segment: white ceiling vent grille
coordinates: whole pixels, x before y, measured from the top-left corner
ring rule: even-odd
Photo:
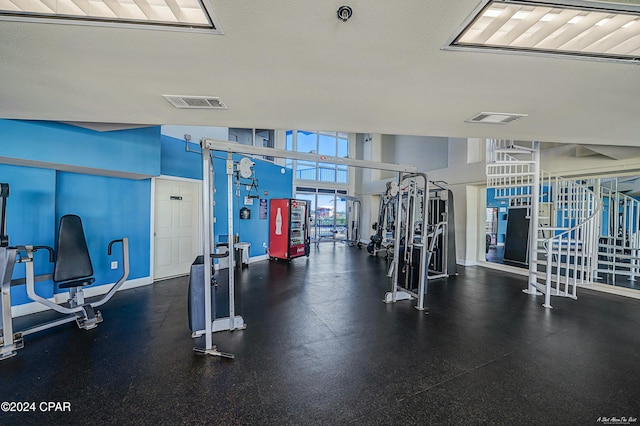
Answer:
[[[527,116],[527,114],[501,113],[489,112],[481,112],[470,118],[464,121],[470,123],[493,124],[500,124],[502,125],[511,123],[514,121]]]
[[[189,96],[167,95],[162,96],[175,107],[182,109],[217,109],[224,110],[228,109],[220,97],[204,96]]]

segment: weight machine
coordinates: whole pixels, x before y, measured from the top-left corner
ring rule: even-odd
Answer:
[[[360,241],[360,232],[361,210],[361,202],[357,197],[342,195],[340,198],[344,199],[346,203],[346,243],[351,247],[356,246],[361,249],[362,244]]]
[[[214,208],[215,204],[214,171],[210,145],[204,138],[201,142],[203,165],[202,205],[203,209],[203,231],[204,235],[202,263],[203,267],[202,274],[194,268],[198,265],[199,259],[194,263],[190,277],[190,297],[189,314],[191,323],[201,325],[199,320],[194,321],[197,316],[204,314],[204,328],[192,329],[192,337],[205,336],[205,346],[192,348],[197,353],[234,359],[234,354],[219,351],[212,343],[212,332],[241,330],[247,327],[242,316],[236,315],[235,310],[235,277],[233,261],[235,251],[233,203],[234,189],[234,174],[237,179],[251,177],[254,163],[247,158],[243,158],[239,163],[234,162],[231,151],[228,152],[225,166],[227,178],[227,219],[228,249],[226,254],[215,254],[214,245],[213,225],[215,221]],[[228,281],[229,317],[215,318],[214,305],[215,295],[212,291],[214,281],[213,276],[213,259],[229,256]],[[204,294],[204,307],[198,299],[196,295]]]
[[[388,257],[393,253],[394,233],[394,225],[397,215],[397,204],[398,186],[396,181],[391,181],[386,183],[386,187],[385,191],[380,197],[378,221],[373,223],[372,227],[376,233],[370,237],[370,241],[367,247],[367,251],[371,254],[375,256],[380,252],[384,252]]]
[[[16,355],[16,351],[24,346],[23,336],[70,322],[75,321],[79,328],[87,330],[95,328],[102,319],[102,315],[97,309],[110,299],[126,280],[129,274],[129,261],[128,238],[117,239],[109,242],[107,251],[110,256],[114,245],[120,243],[122,247],[122,275],[106,294],[93,302],[86,302],[83,287],[94,284],[93,270],[80,217],[73,215],[66,215],[61,218],[55,252],[51,247],[30,245],[11,247],[6,232],[6,206],[9,195],[9,184],[1,183],[0,188],[1,207],[0,230],[0,278],[2,287],[0,309],[2,321],[0,333],[0,360]],[[11,285],[26,284],[27,295],[30,299],[64,315],[63,318],[35,326],[14,334],[10,295]],[[34,282],[52,280],[59,289],[69,289],[69,298],[65,304],[58,304],[37,294]],[[49,257],[49,261],[55,264],[53,273],[36,276],[34,272],[34,254],[40,250],[47,250]],[[24,279],[11,280],[15,263],[24,263],[26,274]]]
[[[428,281],[455,275],[456,271],[453,205],[452,193],[440,183],[429,181],[424,173],[402,173],[397,182],[393,181],[387,183],[385,192],[381,197],[379,223],[375,224],[376,233],[372,237],[367,250],[372,254],[385,250],[388,258],[392,253],[394,261],[390,265],[388,276],[392,278],[392,290],[385,295],[385,302],[389,303],[401,300],[418,299],[417,309],[424,310],[424,296],[427,292]],[[396,235],[393,240],[389,237],[392,233]]]

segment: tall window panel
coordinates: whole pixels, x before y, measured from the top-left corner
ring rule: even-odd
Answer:
[[[290,130],[286,132],[286,149],[299,152],[310,153],[332,157],[348,157],[349,147],[347,134],[338,132],[328,132],[324,131],[316,132],[296,130]],[[311,180],[320,182],[342,184],[348,184],[348,170],[347,166],[333,164],[331,163],[318,163],[312,162],[287,160],[286,165],[288,167],[294,169],[294,175],[297,180]]]

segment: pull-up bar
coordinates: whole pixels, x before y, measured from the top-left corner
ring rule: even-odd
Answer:
[[[281,158],[317,162],[321,162],[363,168],[401,172],[417,172],[417,167],[410,165],[405,165],[347,158],[299,152],[273,148],[244,145],[238,143],[221,141],[205,138],[202,141],[203,148],[220,151],[252,155],[260,155]]]

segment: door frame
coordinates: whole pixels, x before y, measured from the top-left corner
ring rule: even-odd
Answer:
[[[156,186],[156,179],[174,181],[188,182],[197,184],[198,188],[198,201],[197,205],[198,215],[198,228],[197,233],[198,243],[198,247],[203,248],[203,240],[202,231],[203,227],[202,204],[202,180],[189,178],[178,177],[166,175],[160,175],[151,178],[151,189],[150,224],[150,276],[153,284],[156,281],[155,276],[155,214],[156,198],[155,194]]]

